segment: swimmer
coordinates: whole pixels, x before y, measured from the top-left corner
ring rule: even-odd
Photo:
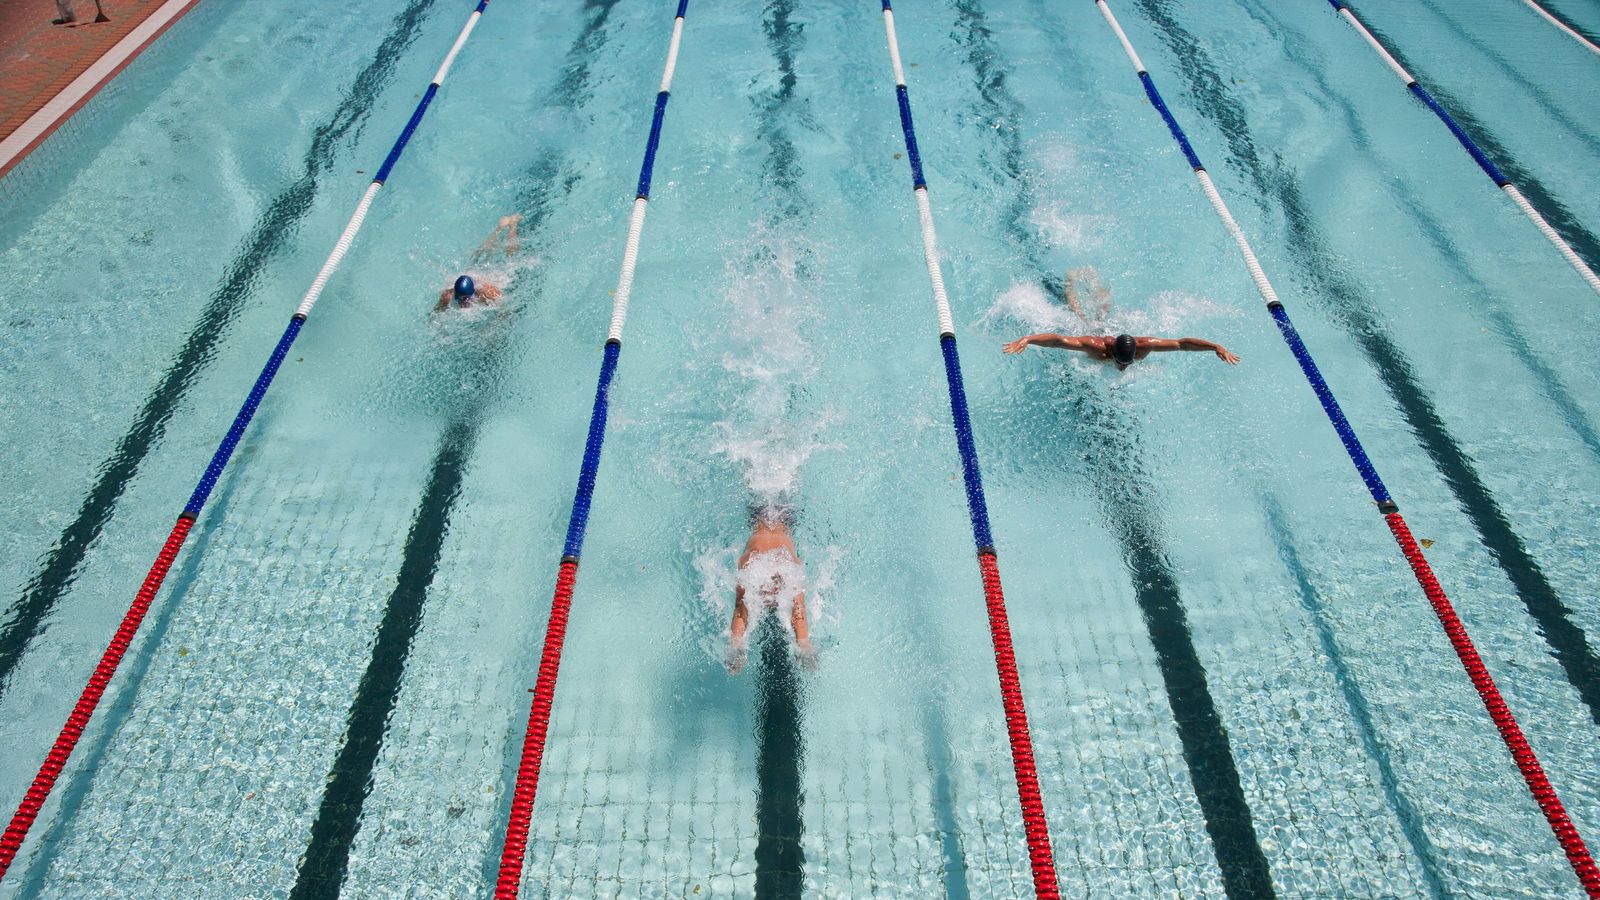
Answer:
[[[1183,351],[1211,351],[1222,361],[1230,365],[1236,365],[1240,358],[1220,345],[1210,341],[1191,337],[1174,339],[1122,334],[1114,337],[1098,336],[1066,336],[1050,332],[1025,336],[1004,345],[1003,352],[1017,355],[1031,346],[1080,351],[1097,360],[1114,363],[1119,370],[1125,370],[1136,361],[1144,359],[1152,352]]]
[[[785,516],[762,509],[753,516],[752,531],[737,564],[742,576],[754,558],[762,557],[788,563],[799,569],[801,565]],[[736,588],[736,602],[730,629],[731,638],[727,664],[731,675],[741,672],[748,653],[747,631],[750,617],[745,601],[745,589],[742,583]],[[809,669],[816,665],[815,652],[810,642],[804,590],[794,591],[791,620],[796,646],[802,661]],[[773,574],[769,582],[759,589],[762,601],[769,610],[777,607],[784,590],[784,574],[780,571]]]
[[[490,283],[477,284],[471,276],[463,274],[458,277],[452,287],[446,289],[441,293],[434,312],[441,312],[447,309],[453,301],[456,305],[463,309],[475,306],[489,306],[497,304],[503,295],[498,287]]]
[[[475,250],[471,258],[472,264],[481,265],[493,261],[498,257],[508,260],[520,252],[520,237],[518,227],[522,218],[520,213],[501,217],[495,229],[480,247]],[[449,308],[452,302],[462,308],[483,305],[494,305],[502,298],[502,292],[498,286],[487,282],[479,284],[469,274],[461,274],[456,280],[453,286],[442,291],[434,311],[441,312]]]

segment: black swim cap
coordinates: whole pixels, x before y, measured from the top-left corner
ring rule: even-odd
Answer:
[[[454,285],[454,294],[457,300],[471,298],[476,293],[475,284],[472,278],[467,275],[461,275],[456,281]]]
[[[749,521],[752,528],[762,525],[770,527],[779,526],[790,528],[795,527],[798,511],[790,504],[777,500],[753,501],[747,508]]]
[[[1113,358],[1119,363],[1125,366],[1132,364],[1136,360],[1137,342],[1133,336],[1126,334],[1120,334],[1115,339],[1112,351]]]

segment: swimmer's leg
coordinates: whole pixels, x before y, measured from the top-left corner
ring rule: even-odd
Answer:
[[[1111,308],[1111,299],[1112,293],[1110,289],[1103,286],[1097,272],[1091,267],[1090,271],[1092,280],[1092,290],[1101,320],[1109,316]]]
[[[1090,322],[1081,306],[1077,294],[1077,281],[1082,270],[1077,269],[1067,271],[1063,286],[1064,299],[1070,310],[1086,324]]]
[[[520,237],[518,231],[518,226],[522,218],[520,214],[513,214],[501,218],[500,224],[506,228],[505,247],[505,255],[508,257],[516,255],[520,250]]]

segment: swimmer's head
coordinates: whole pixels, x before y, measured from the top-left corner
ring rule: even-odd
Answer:
[[[1112,357],[1120,369],[1125,369],[1135,361],[1137,354],[1137,342],[1133,336],[1126,334],[1120,334],[1114,340],[1112,346]]]
[[[453,289],[455,299],[459,301],[469,300],[475,295],[476,291],[474,280],[468,275],[463,274],[457,278],[454,284]]]
[[[794,508],[786,504],[774,502],[754,502],[748,508],[749,523],[753,529],[759,527],[791,529],[794,525],[796,517]]]

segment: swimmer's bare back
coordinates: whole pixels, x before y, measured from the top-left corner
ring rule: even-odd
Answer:
[[[477,290],[470,303],[462,306],[488,306],[497,305],[504,296],[498,286],[485,282],[477,285]],[[446,288],[441,293],[434,311],[441,312],[449,308],[454,297],[453,288]]]
[[[777,550],[785,551],[796,563],[800,562],[792,537],[785,525],[758,522],[752,531],[737,565],[742,569],[747,563],[752,555]]]

